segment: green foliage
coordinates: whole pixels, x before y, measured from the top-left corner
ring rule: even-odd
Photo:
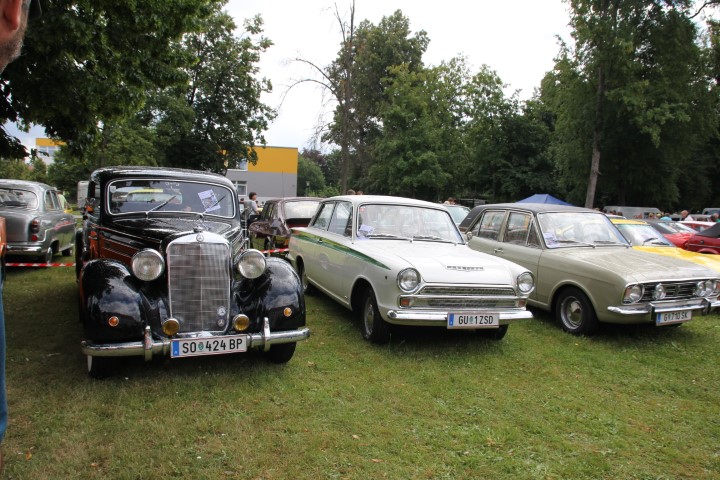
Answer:
[[[297,192],[299,196],[306,196],[308,191],[322,191],[325,187],[325,180],[322,171],[318,165],[312,161],[307,159],[300,155],[298,159],[297,188]]]
[[[42,124],[49,136],[65,140],[71,149],[82,149],[93,144],[100,125],[133,115],[143,104],[148,94],[156,88],[183,83],[187,78],[181,68],[189,63],[184,51],[177,49],[175,43],[183,33],[197,30],[200,19],[207,16],[212,6],[225,4],[225,0],[157,0],[120,2],[108,0],[58,0],[43,5],[43,17],[29,26],[22,56],[5,69],[0,111],[4,112],[4,120],[19,120],[24,124]],[[7,157],[13,141],[3,134],[0,138],[0,155]]]

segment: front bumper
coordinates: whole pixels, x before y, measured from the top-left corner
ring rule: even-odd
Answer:
[[[388,322],[394,324],[400,325],[435,326],[447,326],[448,316],[448,312],[428,311],[421,311],[409,309],[410,310],[390,310],[387,312]],[[532,313],[524,308],[518,308],[517,309],[491,310],[487,312],[498,313],[500,317],[500,325],[506,325],[513,321],[533,318]],[[483,312],[474,312],[478,314]]]
[[[145,326],[144,339],[140,341],[127,342],[110,344],[96,344],[85,341],[81,341],[81,349],[84,355],[109,357],[124,356],[143,356],[147,362],[154,356],[170,356],[171,339],[163,338],[153,340],[150,326]],[[269,320],[266,316],[263,323],[263,331],[258,333],[248,333],[248,348],[260,348],[265,352],[273,345],[296,342],[308,339],[311,331],[307,328],[294,330],[270,332]]]
[[[609,306],[607,311],[625,316],[630,316],[636,319],[639,316],[645,317],[649,321],[654,319],[655,314],[690,310],[699,312],[704,315],[716,311],[720,306],[720,301],[717,297],[709,299],[705,298],[696,300],[683,300],[661,303],[655,303],[651,302],[647,304],[637,305]]]

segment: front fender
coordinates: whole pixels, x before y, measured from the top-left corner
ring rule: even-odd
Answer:
[[[300,279],[290,264],[285,260],[271,257],[266,259],[267,263],[266,273],[254,280],[244,279],[233,282],[233,297],[240,311],[246,313],[254,323],[253,330],[258,329],[264,316],[270,319],[270,327],[272,331],[292,330],[306,325],[306,309]]]
[[[99,259],[88,262],[82,269],[79,280],[80,307],[80,319],[85,330],[86,338],[95,341],[122,341],[142,338],[144,326],[146,322],[143,305],[143,299],[136,281],[127,267],[118,261],[105,259]],[[118,325],[113,327],[108,324],[111,317],[117,317],[119,321]]]

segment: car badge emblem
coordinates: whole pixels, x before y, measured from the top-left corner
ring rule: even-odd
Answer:
[[[202,234],[198,234],[196,237],[197,242],[198,242],[202,243],[204,240],[204,235]]]
[[[217,322],[218,327],[223,328],[224,328],[226,323],[225,318],[219,318]]]
[[[223,318],[226,314],[226,311],[225,307],[222,306],[218,308],[217,311],[218,316],[223,316]]]
[[[484,270],[484,267],[480,266],[458,266],[450,265],[446,267],[448,270],[463,271],[467,272],[476,271],[480,271]]]

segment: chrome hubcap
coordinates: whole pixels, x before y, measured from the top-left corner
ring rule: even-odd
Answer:
[[[561,310],[564,323],[569,327],[573,328],[577,328],[582,325],[583,317],[583,310],[581,302],[577,298],[569,297],[563,301]]]

